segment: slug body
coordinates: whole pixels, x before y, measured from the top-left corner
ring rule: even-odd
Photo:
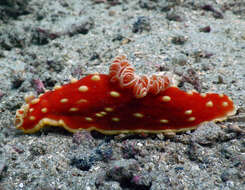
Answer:
[[[79,80],[72,80],[71,83],[56,87],[52,90],[41,95],[37,98],[33,97],[26,97],[26,104],[16,111],[15,126],[27,133],[33,133],[39,130],[46,125],[58,126],[62,127],[71,132],[75,132],[79,130],[96,130],[104,134],[135,133],[167,133],[184,131],[197,128],[201,123],[209,121],[220,121],[235,113],[235,108],[233,103],[230,98],[225,95],[213,93],[201,94],[194,92],[185,92],[172,85],[169,77],[152,75],[153,76],[139,76],[134,73],[134,69],[129,65],[125,57],[121,56],[116,58],[110,68],[110,74],[95,74],[89,75]]]

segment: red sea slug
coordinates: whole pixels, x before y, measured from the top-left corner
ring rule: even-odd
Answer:
[[[68,84],[61,86],[57,86],[52,90],[40,95],[38,98],[31,96],[26,97],[26,104],[21,107],[16,113],[15,124],[17,128],[22,130],[26,133],[33,133],[39,130],[46,125],[58,126],[62,127],[71,132],[76,132],[79,130],[95,130],[105,134],[134,133],[172,133],[194,129],[198,127],[201,123],[209,121],[220,121],[235,113],[235,108],[231,99],[223,94],[208,93],[186,92],[181,90],[172,84],[171,79],[166,76],[159,76],[155,75],[149,76],[139,76],[134,73],[134,69],[128,62],[124,55],[116,58],[110,68],[109,74],[91,74],[79,80],[74,79]]]

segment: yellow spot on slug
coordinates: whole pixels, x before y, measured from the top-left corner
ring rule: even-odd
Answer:
[[[42,108],[41,111],[43,113],[47,113],[47,108]]]
[[[85,99],[81,99],[77,101],[77,104],[84,103],[85,103],[89,102]]]
[[[225,107],[229,106],[228,105],[228,102],[222,102],[222,106]]]
[[[78,108],[73,107],[68,110],[72,112],[74,111],[78,111]]]
[[[112,112],[113,110],[113,108],[108,107],[107,106],[104,110],[108,112]]]
[[[63,88],[59,85],[56,85],[54,88],[54,90],[57,90]]]
[[[107,113],[103,111],[99,113],[102,115],[106,115]]]
[[[100,113],[99,113],[94,114],[98,117],[102,117],[104,116]]]
[[[192,114],[192,110],[187,110],[186,109],[185,114],[188,115]]]
[[[169,121],[165,119],[161,119],[160,122],[160,123],[164,123],[165,124],[169,122]]]
[[[65,103],[69,101],[68,100],[67,98],[64,98],[60,100],[61,103]]]
[[[205,93],[201,93],[200,96],[204,98],[208,95]]]
[[[40,93],[38,97],[41,98],[44,94],[45,93],[41,93],[41,95]]]
[[[171,97],[169,96],[163,96],[162,99],[163,102],[169,102],[171,99]]]
[[[61,126],[66,124],[64,122],[61,118],[60,120],[58,120],[59,125],[61,125]],[[51,123],[52,123],[52,122],[51,121]]]
[[[192,122],[193,121],[197,118],[193,117],[190,117],[189,119],[188,117],[188,121]]]
[[[36,104],[41,100],[38,98],[36,98],[32,100],[31,103],[32,104]]]
[[[100,80],[100,76],[96,74],[97,75],[93,75],[91,78],[92,81],[99,81]]]
[[[32,121],[36,119],[34,116],[30,116],[29,119],[29,120],[33,120]]]
[[[121,120],[117,117],[112,117],[112,119],[111,120],[115,122],[119,122]]]
[[[212,101],[208,101],[206,104],[206,107],[213,107],[213,102]]]
[[[139,113],[135,113],[132,115],[138,118],[143,118],[145,116],[143,114]]]
[[[219,97],[222,98],[224,97],[224,94],[219,94]]]
[[[94,120],[90,117],[85,117],[85,120],[89,122],[93,121]]]
[[[70,83],[76,83],[78,80],[75,78],[71,78]]]
[[[34,110],[34,108],[30,108],[29,112],[33,112]]]
[[[120,94],[119,93],[115,91],[112,91],[111,90],[110,95],[115,98],[120,97]]]
[[[88,91],[88,87],[84,85],[83,85],[79,87],[78,90],[80,92],[84,92]]]
[[[24,99],[26,103],[30,103],[34,98],[35,100],[35,95],[33,94],[28,94],[30,95],[25,95]]]

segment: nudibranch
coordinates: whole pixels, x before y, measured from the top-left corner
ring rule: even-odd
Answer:
[[[116,58],[110,68],[109,74],[91,74],[79,80],[72,79],[70,83],[62,86],[56,86],[52,91],[48,91],[38,97],[28,96],[25,98],[26,102],[16,113],[15,126],[27,133],[33,133],[39,130],[46,125],[57,126],[63,127],[70,132],[76,132],[79,130],[95,130],[105,134],[134,133],[172,133],[190,130],[197,128],[201,123],[211,121],[223,121],[226,117],[235,114],[235,108],[234,104],[230,98],[224,94],[208,93],[186,92],[174,86],[171,77],[154,75],[150,76],[140,76],[136,74],[134,69],[128,62],[125,56],[121,56]]]

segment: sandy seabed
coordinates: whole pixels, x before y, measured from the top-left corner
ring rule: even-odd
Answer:
[[[189,0],[72,0],[55,0],[51,1],[41,0],[19,0],[11,1],[5,0],[0,3],[0,190],[58,189],[111,190],[129,189],[137,190],[190,189],[245,189],[245,82],[245,3],[241,0],[208,1],[204,0],[193,1]],[[93,72],[106,73],[113,58],[122,54],[126,55],[138,73],[173,72],[181,82],[179,86],[185,90],[195,89],[201,92],[215,92],[228,94],[234,101],[238,110],[237,114],[224,122],[215,124],[211,122],[203,125],[195,131],[179,134],[173,137],[165,137],[161,134],[155,135],[128,135],[106,136],[96,133],[83,133],[71,134],[60,128],[49,127],[35,134],[28,135],[16,130],[13,124],[15,112],[24,102],[24,96],[31,92],[37,95],[43,90],[42,83],[46,89],[51,89],[57,84],[67,83],[72,77],[81,78]]]

